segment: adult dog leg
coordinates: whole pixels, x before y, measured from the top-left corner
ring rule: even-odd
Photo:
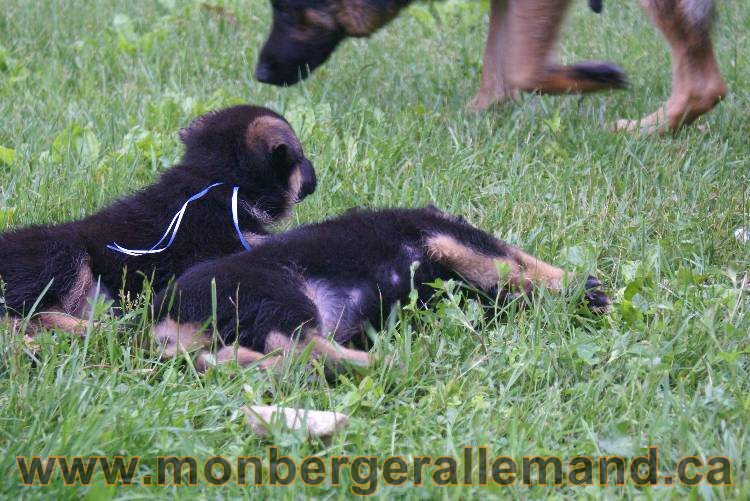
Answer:
[[[501,103],[514,97],[514,92],[505,79],[504,51],[508,51],[508,21],[507,16],[508,0],[492,0],[491,5],[489,30],[484,51],[481,86],[479,90],[469,103],[469,108],[475,111],[481,111],[496,103]]]
[[[727,89],[717,65],[709,32],[713,15],[713,0],[642,0],[642,4],[649,14],[654,23],[660,30],[670,45],[673,68],[673,76],[671,96],[663,107],[640,120],[618,120],[615,126],[616,130],[640,131],[647,133],[657,133],[674,132],[684,125],[688,125],[701,115],[709,111],[725,96]]]
[[[438,234],[428,238],[426,242],[427,251],[430,258],[450,268],[472,284],[485,292],[492,291],[495,287],[507,285],[511,289],[527,291],[534,286],[541,285],[556,291],[562,291],[565,280],[573,281],[572,274],[536,258],[515,247],[506,244],[498,248],[498,252],[493,255],[477,251],[448,234]],[[588,277],[585,298],[593,312],[605,312],[609,308],[610,302],[606,295],[597,289],[601,284],[596,278]],[[503,269],[507,270],[507,276],[500,276]]]
[[[558,37],[561,25],[570,0],[510,0],[508,12],[509,34],[509,45],[504,48],[506,52],[507,79],[511,85],[517,89],[545,94],[580,93],[626,87],[626,79],[623,71],[616,65],[606,62],[581,62],[568,66],[556,64],[553,59],[553,53]]]

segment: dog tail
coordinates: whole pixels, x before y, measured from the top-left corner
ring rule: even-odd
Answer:
[[[603,8],[603,0],[589,0],[588,4],[589,4],[590,9],[596,13],[601,13]]]
[[[55,306],[60,307],[64,297],[75,287],[81,267],[86,264],[89,258],[86,249],[76,243],[67,241],[43,227],[34,227],[10,232],[0,235],[0,280],[3,284],[3,299],[5,308],[16,314],[21,315],[28,313],[28,309],[39,299],[38,310]],[[46,290],[44,297],[39,296]]]

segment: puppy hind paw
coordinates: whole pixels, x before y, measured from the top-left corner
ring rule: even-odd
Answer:
[[[586,305],[593,313],[602,314],[607,313],[611,307],[611,301],[607,295],[600,289],[602,286],[602,282],[595,277],[589,276],[585,284],[584,300]]]

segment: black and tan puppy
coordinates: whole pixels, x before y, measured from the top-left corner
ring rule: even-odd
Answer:
[[[625,75],[615,64],[604,62],[582,62],[564,66],[555,62],[554,51],[562,22],[572,0],[491,0],[490,25],[484,53],[481,87],[469,104],[472,109],[479,110],[512,99],[519,90],[549,94],[588,92],[625,87]],[[293,85],[325,62],[341,41],[349,37],[367,37],[386,24],[414,0],[271,0],[274,15],[271,31],[261,51],[255,76],[260,81],[277,85]],[[619,120],[615,126],[620,129],[660,132],[673,131],[713,108],[726,95],[726,87],[716,61],[710,35],[710,28],[714,10],[713,0],[640,0],[669,44],[672,53],[673,69],[672,94],[664,107],[640,120]],[[601,11],[602,1],[595,0],[588,2],[593,10]]]
[[[157,183],[121,200],[82,220],[57,225],[20,228],[0,234],[0,278],[4,284],[4,305],[12,316],[26,315],[47,288],[37,307],[38,325],[83,333],[89,303],[99,284],[103,293],[117,299],[119,290],[134,296],[143,290],[144,278],[148,278],[157,290],[163,288],[167,281],[198,262],[243,250],[239,230],[252,242],[254,235],[266,235],[268,225],[288,215],[293,204],[314,191],[316,183],[314,168],[304,154],[299,140],[284,118],[267,109],[253,106],[238,106],[201,116],[179,134],[186,150],[181,161],[161,175]],[[174,215],[188,198],[215,183],[224,183],[211,189],[187,207],[172,245],[162,252],[133,256],[111,249],[113,242],[130,249],[150,249],[163,235]],[[238,189],[238,229],[233,224],[231,202],[235,185]]]
[[[259,362],[264,366],[272,365],[295,344],[299,347],[312,343],[313,353],[333,363],[347,361],[361,365],[370,364],[367,352],[343,347],[347,342],[358,339],[366,322],[380,328],[383,318],[398,301],[407,301],[413,283],[422,302],[428,302],[432,289],[425,284],[438,279],[463,279],[475,287],[492,295],[503,290],[527,290],[535,284],[559,291],[572,278],[561,269],[545,263],[434,207],[370,211],[353,211],[336,218],[271,236],[250,252],[241,253],[196,265],[177,279],[174,291],[162,291],[156,299],[156,308],[162,310],[161,319],[154,328],[155,337],[164,347],[167,356],[209,345],[212,340],[206,327],[213,314],[212,296],[215,281],[216,319],[220,348],[217,354],[218,362],[236,359],[241,364],[253,363],[272,352],[280,352]],[[592,310],[602,312],[609,308],[609,299],[598,289],[600,282],[590,277],[586,284],[585,299]],[[206,352],[199,356],[199,366],[205,366]]]

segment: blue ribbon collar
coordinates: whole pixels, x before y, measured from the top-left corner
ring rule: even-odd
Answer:
[[[136,257],[150,254],[154,254],[163,252],[171,246],[175,239],[182,220],[189,204],[203,197],[213,188],[225,184],[221,182],[217,182],[210,185],[199,192],[191,196],[181,207],[173,217],[161,238],[152,246],[148,249],[131,249],[125,248],[115,242],[107,245],[108,249],[127,255]],[[231,214],[234,228],[244,249],[250,251],[251,247],[242,233],[239,226],[238,217],[238,194],[239,186],[234,186],[231,201]],[[167,240],[166,244],[160,247],[165,241]]]

